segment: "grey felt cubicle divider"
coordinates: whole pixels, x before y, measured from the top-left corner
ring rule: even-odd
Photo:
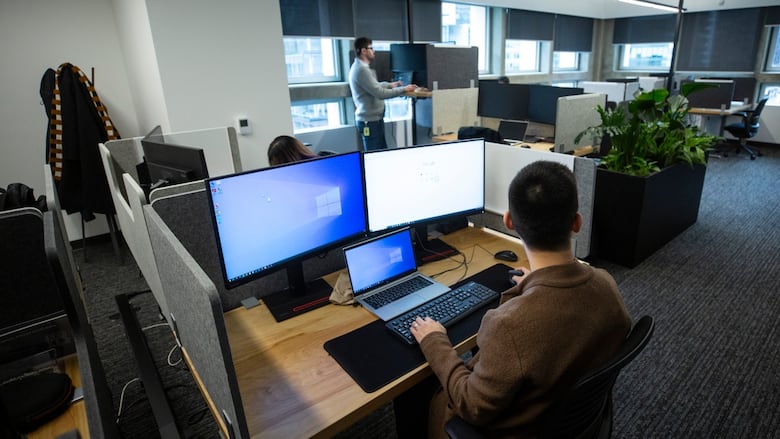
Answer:
[[[583,224],[579,233],[574,236],[575,257],[586,258],[590,253],[594,193],[596,173],[596,166],[594,161],[588,158],[574,157],[569,155],[516,147],[500,144],[486,142],[486,199],[485,214],[469,218],[478,226],[484,226],[517,237],[517,233],[506,229],[502,218],[503,214],[508,208],[507,193],[510,182],[523,166],[538,160],[551,160],[561,162],[572,168],[578,185],[579,210],[583,217]]]
[[[152,206],[156,212],[215,285],[221,299],[225,311],[238,307],[242,300],[252,297],[259,298],[267,294],[287,287],[287,279],[285,270],[278,271],[243,285],[228,290],[225,286],[219,262],[216,241],[210,217],[208,198],[204,189],[171,197],[166,197],[154,200]],[[304,275],[306,279],[314,279],[345,267],[342,253],[338,250],[333,250],[317,257],[312,257],[303,263]],[[258,228],[257,233],[273,233],[273,231]]]
[[[222,303],[214,284],[150,205],[144,205],[144,211],[167,302],[177,337],[199,377],[204,388],[221,418],[228,421],[237,439],[248,438],[249,434],[224,320]]]

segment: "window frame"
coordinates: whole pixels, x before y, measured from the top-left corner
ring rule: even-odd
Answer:
[[[542,68],[543,60],[544,42],[539,40],[524,40],[504,39],[504,75],[531,74],[539,74],[543,73]],[[515,42],[533,42],[536,46],[535,68],[532,70],[508,70],[507,54],[508,55],[507,45],[510,41]]]
[[[341,44],[339,42],[340,38],[322,37],[290,37],[284,36],[283,40],[285,63],[287,75],[288,86],[293,85],[310,84],[327,83],[342,82],[345,80],[344,73],[344,67],[342,64]],[[333,76],[298,76],[291,78],[288,68],[287,57],[287,40],[326,40],[330,41],[334,74]],[[306,54],[293,54],[302,57],[306,57]]]
[[[763,71],[767,73],[780,73],[780,25],[776,26],[771,26],[766,52],[765,61],[763,67]],[[772,66],[776,58],[777,64],[776,66]]]
[[[455,44],[458,43],[450,40],[445,41],[444,34],[445,36],[444,12],[445,4],[450,4],[456,6],[466,6],[472,8],[478,8],[484,10],[484,33],[483,38],[484,44],[484,48],[472,43],[470,37],[468,45],[477,47],[481,50],[478,51],[480,58],[478,65],[482,63],[483,67],[478,69],[478,74],[489,74],[491,70],[491,37],[490,33],[491,27],[491,6],[472,4],[460,2],[441,1],[442,12],[442,23],[440,31],[440,41],[443,43],[451,42]]]
[[[623,67],[624,60],[627,52],[630,52],[630,46],[654,46],[667,45],[667,49],[671,50],[669,61],[671,65],[671,59],[674,50],[675,50],[673,42],[660,42],[658,43],[636,43],[618,44],[614,45],[616,49],[615,52],[616,54],[615,59],[616,65],[615,70],[622,72],[653,72],[653,73],[669,71],[670,65],[663,65],[656,68],[653,68],[645,66],[634,66],[630,65]]]

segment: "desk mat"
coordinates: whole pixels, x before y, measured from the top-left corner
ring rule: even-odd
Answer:
[[[371,393],[424,363],[425,359],[417,344],[409,346],[388,330],[382,320],[378,320],[326,342],[324,348],[358,384],[366,393]],[[455,287],[470,281],[475,281],[500,292],[510,287],[508,271],[512,268],[504,264],[497,264],[453,285]],[[457,344],[476,333],[486,311],[497,306],[498,299],[447,329],[452,343]]]

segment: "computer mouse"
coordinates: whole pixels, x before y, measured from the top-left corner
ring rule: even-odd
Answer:
[[[530,145],[526,144],[522,144],[521,146],[520,144],[521,148],[530,148]]]
[[[498,252],[493,256],[497,259],[511,262],[515,262],[518,261],[518,257],[513,251],[509,250],[502,250]]]

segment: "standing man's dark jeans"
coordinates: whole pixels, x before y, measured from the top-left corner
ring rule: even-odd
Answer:
[[[357,121],[356,126],[359,134],[362,140],[364,151],[368,151],[382,149],[386,149],[387,147],[384,131],[384,122],[382,118],[381,120],[371,122]]]

